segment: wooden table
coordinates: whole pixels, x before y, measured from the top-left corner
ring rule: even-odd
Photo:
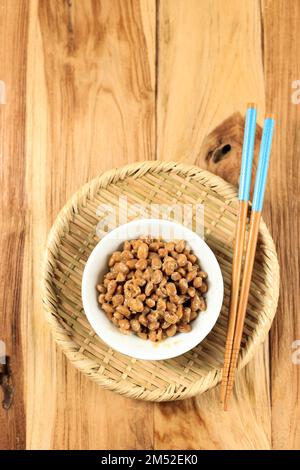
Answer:
[[[55,449],[187,449],[284,449],[300,447],[299,406],[300,366],[292,362],[293,342],[300,338],[299,303],[299,226],[300,82],[300,0],[294,0],[115,0],[0,0],[0,77],[1,103],[0,107],[1,195],[0,229],[1,239],[1,310],[0,339],[5,342],[9,363],[0,366],[1,382],[6,391],[5,406],[0,412],[0,448]],[[260,124],[266,111],[276,112],[277,122],[264,215],[276,243],[281,267],[281,292],[278,310],[269,338],[246,368],[239,374],[230,411],[224,414],[218,402],[219,388],[192,399],[175,403],[156,404],[130,400],[101,389],[76,370],[56,347],[45,323],[41,302],[40,271],[47,233],[59,210],[73,193],[86,182],[104,170],[130,162],[151,159],[186,161],[207,168],[236,184],[238,179],[244,109],[247,102],[257,102]],[[13,402],[10,407],[10,385],[14,390]]]

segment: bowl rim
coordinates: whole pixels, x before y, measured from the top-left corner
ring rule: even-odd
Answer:
[[[90,254],[83,271],[81,289],[83,308],[87,319],[95,333],[103,342],[116,351],[136,359],[153,361],[170,359],[181,355],[191,350],[202,342],[215,326],[220,314],[224,297],[224,282],[220,266],[216,257],[212,250],[201,236],[187,227],[173,220],[148,218],[144,219],[135,219],[127,223],[120,225],[106,234],[96,245]],[[103,255],[103,250],[107,242],[122,233],[126,233],[127,229],[145,226],[151,227],[154,223],[157,226],[173,228],[181,231],[188,244],[190,239],[205,251],[206,262],[211,266],[211,270],[214,271],[213,280],[209,277],[211,284],[208,293],[213,306],[200,314],[202,316],[201,320],[202,328],[197,328],[197,318],[191,332],[168,338],[159,343],[154,343],[149,340],[145,341],[135,335],[125,336],[108,320],[98,303],[91,298],[90,274],[98,257]],[[128,239],[123,236],[121,240],[118,239],[119,244]],[[123,340],[118,342],[115,333]],[[99,313],[103,315],[100,326]],[[198,256],[201,266],[204,260]],[[113,326],[112,332],[110,327],[108,323]],[[137,238],[142,233],[136,233]],[[128,339],[131,341],[131,351]]]

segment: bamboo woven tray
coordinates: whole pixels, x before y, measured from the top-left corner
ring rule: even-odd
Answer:
[[[225,341],[231,276],[232,251],[235,223],[237,215],[237,196],[235,188],[219,178],[194,166],[170,162],[164,163],[155,161],[135,164],[107,172],[86,185],[66,204],[55,221],[49,236],[43,273],[43,301],[54,337],[71,362],[86,375],[104,387],[129,397],[155,401],[178,400],[201,393],[214,386],[220,381]],[[98,241],[95,230],[101,216],[97,215],[97,207],[102,203],[116,204],[120,195],[126,195],[129,203],[202,203],[204,207],[205,240],[213,250],[220,264],[225,284],[225,296],[221,314],[217,323],[206,339],[190,352],[173,359],[161,361],[140,361],[118,353],[102,342],[91,329],[84,313],[81,301],[81,277],[87,258]],[[265,224],[261,222],[259,240],[243,337],[242,350],[239,362],[239,368],[243,367],[251,358],[257,346],[265,339],[275,314],[279,290],[279,268],[274,244]]]

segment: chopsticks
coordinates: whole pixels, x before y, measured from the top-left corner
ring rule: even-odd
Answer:
[[[229,318],[227,336],[225,349],[224,362],[221,387],[221,401],[224,402],[225,398],[232,351],[237,311],[242,262],[248,210],[252,169],[252,165],[254,149],[256,122],[256,104],[249,103],[247,107],[242,155],[239,189],[239,207],[238,218],[236,228],[234,249],[232,271],[231,298],[230,297]]]
[[[226,369],[223,370],[224,383],[222,383],[222,398],[224,402],[224,410],[227,410],[230,396],[233,387],[235,374],[241,342],[248,300],[252,275],[260,221],[266,184],[271,147],[275,121],[272,115],[269,115],[265,118],[259,158],[258,167],[256,173],[254,192],[253,198],[248,241],[246,251],[243,276],[237,311],[236,306],[230,307],[230,317],[233,310],[232,318],[235,315],[234,319],[229,317],[229,321],[228,334],[233,335],[229,338],[228,345],[231,346],[231,352],[227,352],[227,340],[225,353],[226,361]],[[234,290],[234,300],[239,286],[235,285],[231,285]],[[237,234],[237,239],[245,235],[245,228],[242,234]],[[235,248],[233,265],[237,263],[235,259],[237,248]],[[242,259],[242,253],[238,252],[239,255]],[[237,232],[239,229],[239,222],[237,225]],[[231,326],[234,321],[235,327]],[[232,343],[231,338],[234,338]]]

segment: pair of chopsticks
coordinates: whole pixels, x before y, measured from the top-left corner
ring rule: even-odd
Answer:
[[[273,133],[275,121],[271,115],[267,115],[264,121],[263,133],[261,142],[258,166],[256,173],[249,232],[245,258],[241,289],[240,285],[242,266],[250,192],[256,125],[256,107],[253,103],[247,106],[245,125],[239,188],[239,210],[236,228],[235,241],[233,259],[231,295],[229,313],[229,318],[223,368],[221,390],[221,400],[224,404],[224,410],[227,410],[229,398],[232,392],[242,337],[252,275],[260,221],[263,204]]]

